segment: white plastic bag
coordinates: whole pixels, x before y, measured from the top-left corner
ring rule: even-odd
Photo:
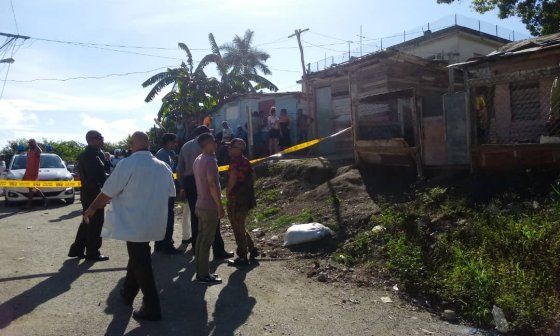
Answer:
[[[191,222],[191,214],[189,205],[188,201],[186,201],[183,206],[182,231],[182,239],[183,241],[188,240],[192,237]]]
[[[289,246],[320,240],[333,234],[332,230],[323,225],[319,223],[309,223],[305,224],[293,224],[286,232],[284,236],[284,242],[283,246]]]

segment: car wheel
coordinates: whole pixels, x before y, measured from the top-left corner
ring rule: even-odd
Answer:
[[[75,196],[71,197],[73,198],[65,199],[66,204],[69,205],[73,204],[75,201]]]

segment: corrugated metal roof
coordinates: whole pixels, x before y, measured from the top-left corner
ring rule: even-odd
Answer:
[[[560,48],[560,33],[553,34],[509,43],[492,52],[486,56],[473,58],[465,62],[450,65],[447,67],[459,67],[477,64],[505,57],[512,57],[520,55],[538,52],[547,49]]]

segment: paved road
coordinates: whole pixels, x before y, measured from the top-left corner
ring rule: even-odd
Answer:
[[[121,304],[117,293],[124,277],[127,257],[124,242],[108,240],[104,242],[102,252],[110,256],[110,261],[94,264],[65,257],[80,220],[80,202],[70,206],[50,205],[48,209],[38,208],[30,212],[0,206],[0,335],[21,336],[44,335],[464,335],[473,334],[469,328],[445,323],[425,312],[417,311],[395,298],[393,303],[380,303],[380,296],[393,296],[390,292],[319,283],[295,271],[284,261],[261,261],[258,266],[237,271],[224,264],[213,264],[225,281],[222,285],[207,287],[192,282],[194,274],[191,254],[174,256],[154,255],[154,269],[162,303],[164,319],[160,322],[139,323],[131,318],[131,310]],[[233,244],[228,237],[227,245],[233,249]],[[135,307],[140,306],[140,299],[136,299]]]

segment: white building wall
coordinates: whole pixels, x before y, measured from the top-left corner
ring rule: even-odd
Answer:
[[[396,47],[402,51],[423,58],[428,58],[443,59],[452,63],[463,62],[473,57],[477,56],[486,55],[503,45],[502,43],[482,37],[462,32],[456,31],[445,35],[436,37],[429,40],[422,41],[415,45]]]

